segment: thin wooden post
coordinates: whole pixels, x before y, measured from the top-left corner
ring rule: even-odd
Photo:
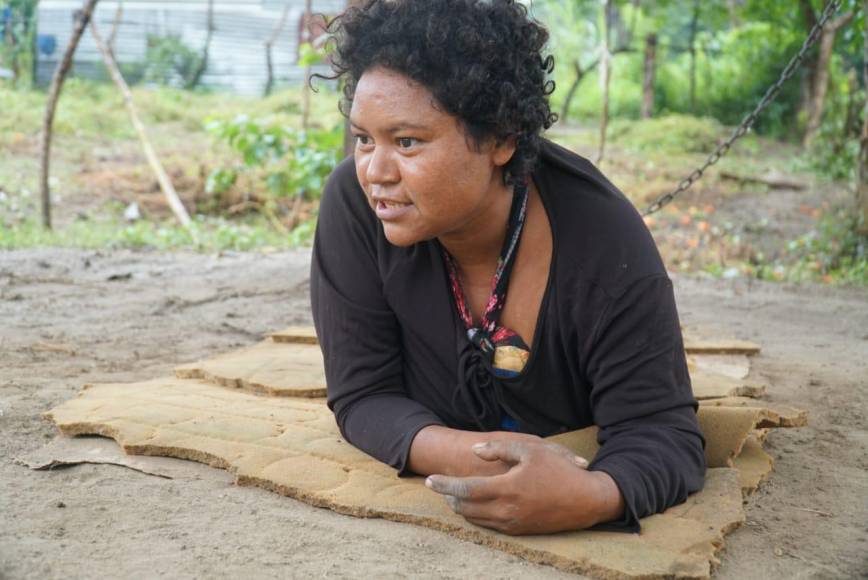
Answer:
[[[825,24],[822,31],[813,84],[809,106],[803,145],[806,147],[810,144],[821,124],[830,75],[829,71],[835,39],[838,31],[849,23],[854,17],[854,12],[846,12]]]
[[[62,59],[54,73],[48,96],[41,134],[40,155],[40,195],[42,206],[42,223],[44,228],[51,229],[52,225],[51,214],[51,199],[49,183],[51,141],[53,134],[53,122],[62,86],[72,63],[72,59],[81,37],[90,20],[98,0],[85,0],[82,9],[77,13],[75,27]]]
[[[310,92],[309,78],[311,74],[311,64],[306,60],[303,74],[302,99],[302,128],[306,130],[309,126],[310,106]],[[303,22],[303,28],[301,38],[302,44],[306,43],[311,45],[311,35],[310,31],[312,16],[312,0],[306,0]]]
[[[564,99],[559,116],[559,122],[566,124],[569,113],[570,106],[578,88],[587,71],[583,69],[578,58],[573,63],[574,79],[569,88]]]
[[[866,96],[863,114],[863,121],[860,139],[860,148],[857,190],[857,210],[861,217],[858,224],[857,230],[860,235],[868,237],[868,18],[866,16],[863,33],[864,37],[863,46],[863,65],[862,74],[866,89]],[[863,1],[864,14],[868,16],[868,0]]]
[[[609,90],[611,70],[611,56],[609,48],[609,40],[611,25],[612,0],[606,0],[604,7],[604,22],[601,49],[600,72],[602,94],[602,108],[600,126],[600,140],[596,163],[599,164],[604,160],[605,152],[607,127],[609,119]]]
[[[265,43],[267,78],[263,95],[267,96],[271,93],[274,83],[273,60],[272,53],[274,44],[277,40],[284,27],[287,20],[288,13],[290,6],[288,2],[284,7],[281,16],[271,34]]]
[[[115,54],[115,48],[117,35],[123,18],[123,2],[121,1],[117,6],[111,30],[107,40],[107,45],[109,50],[114,57]]]
[[[689,106],[692,114],[696,114],[696,38],[698,30],[698,26],[700,10],[700,5],[699,0],[694,0],[693,13],[690,30],[689,45],[690,62],[689,77]]]
[[[201,58],[197,68],[193,75],[187,83],[185,88],[190,89],[196,88],[199,84],[201,79],[208,67],[210,47],[215,29],[214,22],[214,0],[208,0],[206,20],[207,31]]]
[[[654,111],[655,93],[656,61],[657,35],[653,33],[646,36],[645,43],[644,65],[643,72],[643,95],[641,109],[641,118],[646,119],[652,117]]]
[[[189,228],[191,224],[191,220],[187,211],[181,202],[168,176],[159,160],[147,134],[146,129],[139,117],[133,101],[132,95],[121,73],[113,56],[99,33],[95,23],[91,21],[91,32],[105,64],[113,80],[124,98],[132,123],[141,140],[146,157],[155,175],[172,211],[183,226]]]

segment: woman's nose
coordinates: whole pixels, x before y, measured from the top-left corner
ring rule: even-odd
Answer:
[[[397,165],[392,157],[392,153],[387,148],[381,147],[375,147],[369,158],[365,176],[370,184],[396,183],[400,179]]]

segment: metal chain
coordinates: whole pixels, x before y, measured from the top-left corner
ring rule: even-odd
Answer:
[[[647,216],[658,211],[668,204],[677,196],[688,189],[703,176],[704,172],[728,153],[733,144],[750,130],[757,118],[776,97],[782,86],[795,72],[801,64],[806,54],[819,38],[823,27],[832,15],[840,8],[841,0],[831,0],[826,6],[821,16],[805,40],[800,50],[790,61],[782,73],[778,81],[769,88],[754,110],[747,115],[728,140],[717,147],[702,166],[696,169],[680,182],[674,190],[661,196],[647,207],[643,212],[642,216]]]

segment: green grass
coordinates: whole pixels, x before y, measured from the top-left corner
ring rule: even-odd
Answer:
[[[294,89],[279,90],[268,97],[244,97],[218,92],[195,92],[166,87],[138,87],[132,89],[133,99],[143,123],[150,128],[156,125],[173,124],[180,131],[204,132],[204,124],[207,117],[228,119],[244,113],[254,117],[268,117],[291,126],[300,125],[300,90]],[[129,140],[137,138],[124,102],[115,85],[72,78],[65,82],[56,112],[54,131],[57,136],[73,136],[80,139]],[[47,96],[44,90],[16,89],[0,81],[0,146],[8,144],[17,136],[38,134],[41,129]],[[312,99],[311,119],[313,124],[329,127],[340,121],[336,108],[337,95],[323,87]]]
[[[209,251],[292,247],[310,241],[313,223],[304,223],[289,235],[279,232],[261,215],[228,218],[217,215],[198,216],[190,231],[172,222],[141,220],[131,224],[122,221],[120,200],[104,204],[101,195],[87,189],[89,182],[82,179],[86,167],[100,171],[106,155],[112,166],[140,169],[146,180],[150,173],[123,99],[113,84],[71,78],[66,81],[56,112],[51,165],[51,186],[54,198],[55,230],[44,230],[39,224],[39,210],[37,202],[38,144],[47,96],[45,90],[15,88],[0,80],[0,249],[52,246],[88,248],[121,247],[165,250],[186,249]],[[139,114],[165,167],[182,167],[186,175],[197,174],[200,162],[207,165],[234,158],[234,154],[210,135],[205,128],[208,119],[232,119],[242,114],[295,128],[301,126],[301,91],[293,88],[278,90],[268,97],[239,96],[221,92],[185,91],[171,87],[132,87],[133,98]],[[329,128],[340,122],[336,93],[323,87],[311,99],[311,126]],[[75,219],[75,213],[86,215],[86,219]],[[66,206],[74,198],[73,211]]]
[[[616,120],[611,123],[609,133],[612,142],[630,151],[642,152],[651,151],[665,152],[710,153],[727,134],[726,130],[716,119],[695,117],[687,115],[672,114],[665,116],[642,120]]]

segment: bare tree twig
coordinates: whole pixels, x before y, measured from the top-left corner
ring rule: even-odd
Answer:
[[[49,184],[50,160],[50,151],[53,132],[53,122],[61,90],[67,74],[72,64],[72,59],[81,37],[90,20],[98,0],[85,0],[84,5],[77,15],[75,27],[62,59],[54,73],[49,91],[41,135],[40,191],[42,204],[42,216],[43,226],[47,229],[51,229],[51,198]]]
[[[600,125],[600,139],[596,163],[599,164],[604,160],[606,141],[606,136],[609,118],[609,90],[611,71],[611,54],[609,50],[609,39],[611,27],[612,15],[612,0],[606,0],[604,7],[604,26],[601,50],[601,76],[602,98],[602,109]]]
[[[273,61],[272,53],[274,44],[277,40],[283,29],[286,23],[290,5],[287,2],[284,6],[281,16],[267,41],[265,43],[266,56],[267,78],[264,94],[267,96],[271,93],[274,84]]]
[[[117,35],[123,15],[123,3],[122,1],[118,3],[110,33],[107,40],[107,45],[112,55],[115,55],[115,48]]]
[[[207,28],[206,37],[201,58],[198,66],[192,78],[186,84],[186,88],[191,89],[196,87],[200,84],[201,79],[208,67],[210,46],[215,29],[214,22],[214,0],[208,0],[207,15]]]

